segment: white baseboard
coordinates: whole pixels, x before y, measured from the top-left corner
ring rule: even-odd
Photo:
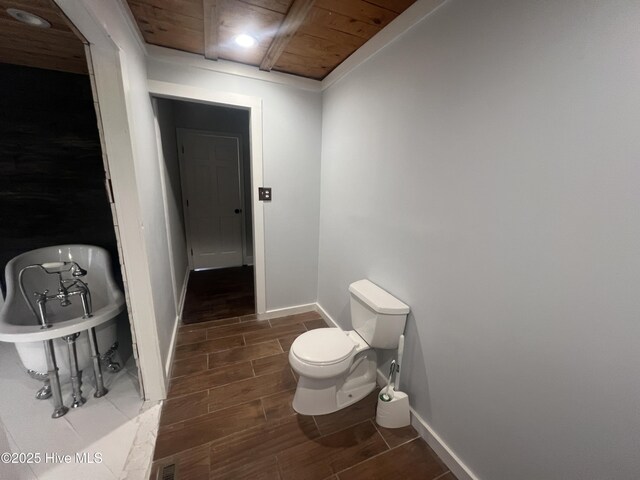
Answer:
[[[173,330],[171,338],[170,347],[165,364],[164,368],[164,372],[167,379],[170,377],[170,372],[174,356],[177,338],[178,328],[180,323],[180,319],[181,319],[180,315],[176,315],[174,323]]]
[[[443,440],[439,436],[423,418],[410,407],[412,425],[426,442],[436,453],[444,463],[448,466],[452,473],[456,476],[458,480],[479,480],[479,478],[472,472]]]
[[[410,406],[411,424],[425,441],[435,452],[457,478],[459,480],[480,480],[473,473],[459,458],[422,417]],[[377,383],[381,388],[386,385],[388,378],[386,374],[377,368]]]
[[[479,480],[477,476],[467,467],[453,451],[412,407],[410,407],[411,417],[411,423],[421,436],[459,480]],[[315,309],[321,315],[328,325],[332,325],[338,328],[342,328],[337,323],[320,304],[316,304]],[[387,376],[379,369],[377,369],[377,382],[380,387],[384,386],[387,382]]]
[[[328,313],[322,306],[317,303],[315,305],[315,309],[321,316],[329,326],[332,326],[337,328],[341,328],[337,323]]]
[[[378,367],[377,371],[376,382],[378,386],[382,388],[386,385],[388,378],[386,374],[384,373]]]
[[[307,304],[284,308],[271,310],[257,315],[258,319],[262,320],[266,320],[274,318],[302,313],[316,310],[316,303],[311,303]]]
[[[181,293],[177,310],[181,320],[182,314],[187,291],[187,289],[190,273],[191,271],[189,267],[187,267],[187,270],[185,275]]]
[[[164,368],[166,378],[170,378],[172,364],[176,346],[178,329],[181,322],[183,309],[187,291],[187,287],[190,273],[190,269],[188,267],[185,275],[182,288],[178,306],[177,307],[177,314],[175,320],[170,344],[170,348]]]

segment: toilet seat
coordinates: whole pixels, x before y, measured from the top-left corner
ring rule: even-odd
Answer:
[[[307,332],[296,338],[291,347],[291,350],[300,361],[314,365],[330,365],[338,363],[351,356],[356,346],[352,340],[348,337],[347,333],[337,328],[319,328]]]
[[[357,351],[357,345],[347,333],[337,328],[319,328],[304,333],[297,338],[290,347],[289,360],[292,367],[298,374],[314,378],[329,378],[337,376],[348,370]]]

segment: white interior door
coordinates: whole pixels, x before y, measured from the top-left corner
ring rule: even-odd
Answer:
[[[184,129],[178,129],[178,146],[180,154],[187,240],[192,268],[197,269],[229,267],[242,265],[243,257],[243,238],[242,189],[240,164],[241,160],[241,149],[239,137]]]

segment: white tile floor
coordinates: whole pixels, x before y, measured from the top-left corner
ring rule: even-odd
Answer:
[[[51,419],[52,400],[36,400],[34,396],[41,383],[28,377],[17,355],[14,345],[0,342],[0,452],[37,453],[41,454],[41,462],[28,464],[8,464],[0,461],[0,478],[22,480],[45,479],[86,480],[113,480],[121,477],[139,425],[139,417],[143,402],[140,397],[136,368],[132,358],[119,373],[104,372],[105,386],[110,390],[106,396],[98,399],[93,397],[94,383],[92,372],[87,372],[83,380],[83,393],[88,402],[80,408],[70,410],[63,418]],[[90,458],[99,453],[102,459],[100,463],[81,463],[75,459],[78,452],[89,454]],[[71,463],[46,462],[45,454],[72,455]],[[71,386],[63,383],[62,393],[66,406],[71,403]]]

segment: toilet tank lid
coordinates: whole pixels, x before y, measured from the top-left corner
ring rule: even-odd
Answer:
[[[411,308],[399,300],[389,293],[367,279],[363,279],[352,283],[349,287],[349,291],[372,309],[378,313],[385,314],[408,314]]]

